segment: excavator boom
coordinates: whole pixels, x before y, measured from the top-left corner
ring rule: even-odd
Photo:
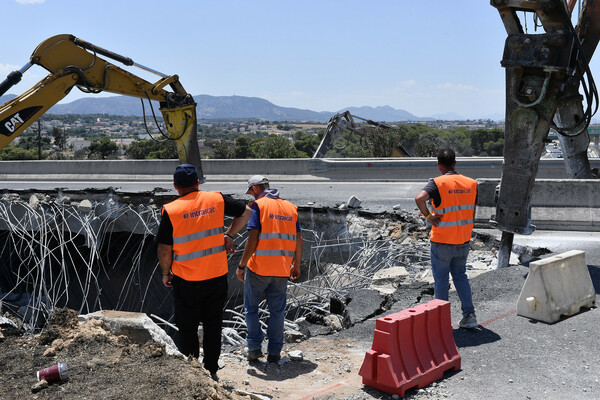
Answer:
[[[177,75],[167,75],[136,63],[129,58],[104,49],[71,35],[64,34],[51,37],[39,44],[32,54],[29,63],[20,70],[11,72],[6,80],[0,83],[0,96],[21,80],[22,75],[33,65],[38,65],[50,72],[47,76],[24,93],[0,106],[0,149],[5,147],[53,106],[62,99],[75,87],[86,93],[99,93],[104,91],[159,102],[169,139],[176,141],[180,162],[195,165],[202,183],[204,179],[197,141],[196,104],[192,96],[185,91]],[[151,83],[103,59],[99,54],[120,62],[127,66],[135,66],[160,76],[157,82]],[[167,85],[172,90],[168,92]]]

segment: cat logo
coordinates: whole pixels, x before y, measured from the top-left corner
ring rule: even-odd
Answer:
[[[35,106],[33,107],[29,107],[19,111],[6,118],[0,122],[0,134],[9,137],[14,133],[25,123],[35,115],[43,107],[39,106]]]
[[[18,112],[17,114],[16,112],[10,120],[4,124],[6,129],[10,132],[14,132],[18,125],[18,124],[22,124],[24,122],[21,118]]]

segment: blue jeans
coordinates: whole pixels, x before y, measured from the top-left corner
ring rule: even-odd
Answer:
[[[284,333],[284,323],[285,315],[287,283],[288,279],[285,277],[268,277],[257,275],[248,268],[246,268],[244,287],[244,306],[247,329],[247,345],[249,350],[260,350],[264,336],[260,324],[258,311],[259,305],[263,297],[266,298],[269,314],[269,318],[267,326],[267,333],[268,343],[267,350],[268,354],[279,355],[283,347]]]
[[[461,307],[463,316],[468,314],[474,312],[471,289],[466,272],[466,264],[467,258],[470,248],[470,243],[455,245],[431,242],[431,260],[434,283],[435,298],[448,301],[449,289],[449,275],[452,275],[453,282],[462,305]]]

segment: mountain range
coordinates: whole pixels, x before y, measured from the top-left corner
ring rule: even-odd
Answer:
[[[261,119],[271,121],[304,121],[327,122],[334,114],[348,110],[353,115],[377,121],[429,121],[438,119],[453,120],[463,120],[461,116],[454,114],[445,114],[442,119],[437,116],[427,117],[418,117],[405,110],[395,109],[389,106],[369,107],[371,106],[350,107],[334,112],[324,111],[320,112],[296,108],[278,106],[264,99],[258,97],[197,95],[193,97],[197,103],[197,116],[199,120],[208,119]],[[99,114],[143,116],[144,110],[140,100],[132,97],[122,96],[112,96],[110,97],[97,97],[83,98],[67,103],[54,105],[48,112],[54,114]],[[12,94],[0,96],[0,105],[17,96]],[[144,101],[145,113],[149,117],[152,113],[147,101]],[[156,114],[160,115],[158,103],[153,102],[152,106]]]

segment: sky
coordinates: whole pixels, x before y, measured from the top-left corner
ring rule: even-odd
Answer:
[[[497,11],[488,0],[345,0],[120,0],[2,0],[3,22],[0,28],[0,79],[25,65],[36,46],[47,38],[59,34],[71,34],[96,45],[131,58],[137,63],[169,75],[178,74],[185,89],[193,95],[260,97],[282,107],[337,112],[349,107],[372,106],[389,106],[423,117],[453,114],[465,118],[503,118],[505,110],[505,72],[500,63],[507,34]],[[35,65],[26,72],[21,83],[7,92],[19,95],[48,74],[43,68]],[[158,77],[132,67],[124,68],[154,83]],[[62,102],[93,96],[74,89]],[[600,56],[590,63],[592,72],[600,73]]]

